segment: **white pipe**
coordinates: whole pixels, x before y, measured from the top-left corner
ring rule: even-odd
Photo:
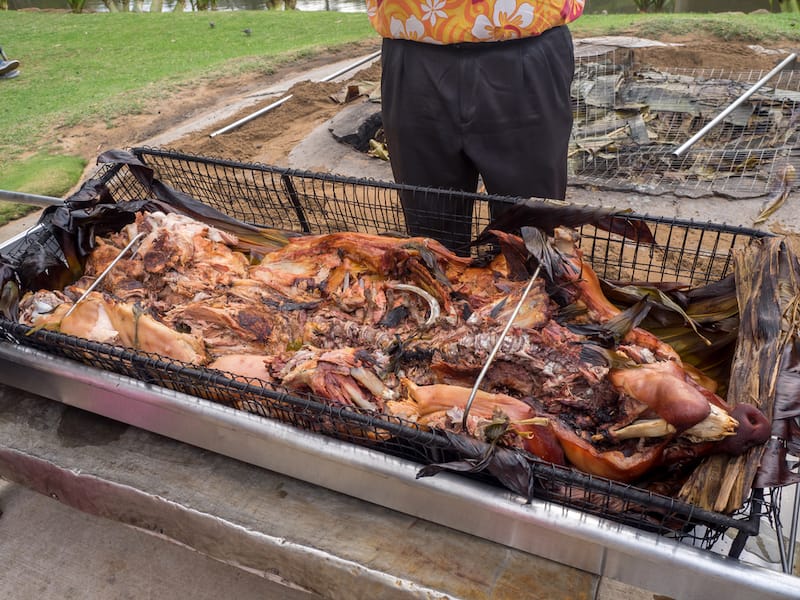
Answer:
[[[233,130],[241,125],[254,119],[279,106],[292,98],[291,93],[277,101],[237,121],[210,134],[212,138],[220,134]],[[345,73],[361,65],[378,57],[382,51],[377,51],[361,59],[320,80],[322,82],[328,82]]]
[[[797,57],[797,53],[792,53],[760,80],[756,83],[693,136],[672,153],[675,156],[680,156],[706,134],[712,128],[741,104],[757,91],[770,79],[782,70]]]

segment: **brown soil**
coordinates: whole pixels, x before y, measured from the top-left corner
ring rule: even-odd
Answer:
[[[146,105],[140,114],[119,118],[110,126],[102,121],[94,125],[62,128],[54,132],[50,139],[57,139],[65,152],[81,155],[91,163],[98,154],[107,149],[132,147],[185,127],[186,123],[223,108],[234,99],[244,98],[294,74],[302,73],[335,60],[354,59],[379,49],[378,39],[357,44],[336,53],[300,60],[277,70],[269,76],[257,73],[210,79],[185,88],[169,98]],[[210,138],[209,134],[275,101],[275,95],[247,107],[233,117],[179,136],[171,136],[168,147],[186,152],[208,156],[279,165],[285,164],[288,154],[310,131],[336,114],[342,105],[331,98],[345,87],[345,83],[313,83],[307,81],[294,85],[289,91],[294,96],[281,106],[227,133]],[[780,60],[781,55],[758,53],[741,42],[712,41],[686,36],[669,41],[684,44],[679,46],[637,49],[635,55],[639,62],[659,67],[714,68],[769,70]],[[379,82],[381,66],[377,63],[365,70],[354,72],[354,78],[365,85]]]
[[[754,50],[749,43],[716,41],[706,39],[694,39],[688,36],[669,40],[674,46],[637,49],[634,53],[636,59],[641,63],[663,68],[710,69],[725,69],[733,71],[769,71],[787,55],[778,52],[782,45],[776,44],[761,51]]]
[[[186,87],[166,100],[155,101],[145,106],[140,114],[121,117],[110,125],[101,122],[89,127],[85,125],[55,130],[49,138],[58,140],[64,151],[84,157],[89,163],[84,179],[94,170],[94,159],[105,150],[146,145],[164,147],[203,156],[287,167],[289,154],[306,136],[337,113],[344,106],[338,99],[349,83],[358,85],[362,91],[378,85],[380,80],[380,63],[353,72],[352,81],[336,83],[314,83],[302,77],[310,70],[324,67],[333,62],[354,60],[378,50],[381,41],[373,39],[318,56],[299,60],[276,70],[272,74],[254,73],[231,77],[209,78]],[[735,72],[745,71],[768,72],[792,49],[791,43],[772,42],[768,50],[758,50],[743,42],[731,42],[687,35],[659,41],[675,44],[670,46],[635,49],[634,62],[662,69],[723,69]],[[292,98],[277,108],[231,131],[211,138],[209,134],[274,102],[284,94],[265,97],[223,120],[208,117],[281,81],[300,80],[288,90]],[[578,204],[596,204],[596,191],[570,187],[567,199]],[[782,231],[773,232],[785,235],[800,252],[800,236]],[[314,170],[325,170],[323,158]],[[625,198],[613,201],[625,204]]]

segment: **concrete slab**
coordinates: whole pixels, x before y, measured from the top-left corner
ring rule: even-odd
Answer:
[[[92,586],[114,575],[138,586],[131,572],[152,580],[154,591],[170,578],[193,585],[191,572],[198,566],[198,556],[171,549],[158,564],[153,559],[163,540],[172,541],[237,569],[228,571],[210,563],[207,570],[208,589],[224,589],[223,580],[251,580],[237,573],[238,568],[264,580],[262,589],[269,590],[268,581],[330,599],[476,598],[596,599],[601,579],[594,575],[324,489],[11,388],[0,385],[0,476],[102,520],[64,518],[65,508],[7,486],[0,532],[12,564],[23,555],[24,570],[38,582],[22,600],[58,598],[85,575],[84,564],[94,571]],[[159,541],[135,532],[106,530],[109,521],[158,534]],[[625,585],[629,598],[652,598],[652,594]],[[41,554],[49,559],[49,570],[30,558]],[[131,546],[130,558],[114,549]]]
[[[4,566],[0,584],[0,597],[18,600],[50,600],[72,598],[87,600],[150,598],[209,600],[236,598],[240,600],[313,600],[319,596],[292,589],[241,569],[230,566],[143,530],[77,511],[57,501],[18,485],[0,479],[0,559]]]

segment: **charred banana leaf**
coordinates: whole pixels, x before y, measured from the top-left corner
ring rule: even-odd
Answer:
[[[785,239],[775,237],[755,240],[734,255],[736,285],[741,323],[732,366],[727,400],[729,405],[750,404],[759,409],[772,422],[772,438],[767,444],[752,448],[740,456],[733,457],[720,455],[710,457],[695,470],[680,492],[680,498],[703,508],[720,512],[733,512],[742,506],[753,487],[774,487],[795,483],[800,479],[787,464],[787,448],[798,446],[797,429],[790,426],[800,413],[798,398],[798,365],[797,354],[800,319],[797,305],[800,292],[800,264]]]
[[[573,228],[588,224],[621,236],[641,243],[654,244],[655,238],[647,225],[641,220],[625,218],[624,211],[596,207],[578,206],[552,200],[536,200],[526,199],[503,208],[502,212],[481,232],[473,243],[474,246],[492,240],[494,231],[517,233],[522,227],[536,227],[551,236],[557,227]]]

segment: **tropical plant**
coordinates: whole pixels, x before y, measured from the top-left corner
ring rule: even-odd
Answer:
[[[634,3],[638,10],[643,13],[652,12],[664,12],[665,7],[668,3],[668,0],[633,0]]]
[[[66,0],[70,8],[71,12],[76,13],[82,13],[85,6],[86,0]]]

